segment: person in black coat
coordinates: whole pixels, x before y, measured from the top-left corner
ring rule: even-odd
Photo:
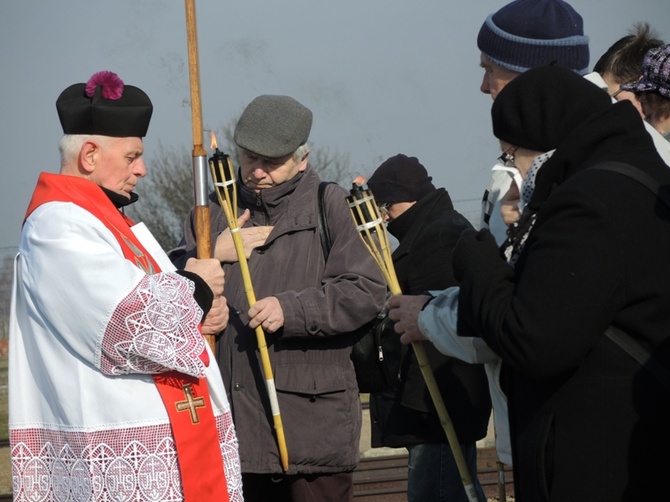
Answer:
[[[430,290],[443,289],[456,284],[452,271],[451,252],[462,232],[473,227],[453,206],[445,188],[436,189],[423,165],[414,157],[399,154],[384,161],[369,179],[368,184],[389,231],[400,242],[391,257],[402,292],[415,295]],[[468,500],[448,441],[435,409],[412,348],[406,347],[402,356],[398,378],[393,389],[370,394],[372,446],[407,447],[409,452],[408,501],[455,502]],[[452,422],[480,500],[486,501],[477,477],[476,441],[485,437],[491,411],[491,404],[486,375],[482,365],[472,365],[441,354],[432,344],[425,344],[426,352],[439,389]]]
[[[657,196],[670,188],[670,172],[657,153],[636,109],[628,100],[613,104],[607,93],[563,67],[552,66],[529,70],[506,86],[492,106],[493,129],[510,162],[514,163],[525,179],[521,188],[522,211],[520,219],[511,227],[503,258],[492,236],[486,231],[465,231],[453,253],[454,272],[460,283],[458,319],[459,334],[481,337],[504,360],[503,385],[508,397],[516,495],[518,502],[595,502],[661,500],[667,497],[664,484],[667,462],[659,461],[653,453],[668,451],[667,421],[670,414],[670,394],[647,363],[643,365],[605,333],[611,325],[627,334],[659,367],[670,368],[670,208]],[[646,175],[659,186],[652,191],[625,173],[632,171]]]

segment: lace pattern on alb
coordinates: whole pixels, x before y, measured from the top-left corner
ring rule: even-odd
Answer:
[[[204,377],[204,367],[199,357],[205,350],[205,341],[198,328],[202,315],[202,311],[193,298],[194,283],[175,273],[161,273],[145,276],[133,291],[119,303],[111,317],[102,341],[101,360],[101,371],[106,374],[115,375],[135,373],[152,374],[161,373],[171,369],[193,376]]]
[[[17,429],[11,431],[11,454],[14,502],[39,502],[43,501],[70,502],[100,501],[105,502],[177,502],[183,500],[178,461],[169,423],[150,427],[119,429],[91,432],[74,432],[39,429]],[[231,502],[241,502],[243,498],[237,440],[230,413],[215,417]]]

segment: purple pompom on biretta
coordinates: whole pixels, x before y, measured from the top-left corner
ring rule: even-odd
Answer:
[[[124,83],[117,74],[110,71],[96,72],[86,83],[74,84],[65,89],[58,98],[56,104],[61,125],[65,134],[98,135],[117,137],[144,137],[147,132],[153,109],[152,103],[146,93],[138,88]]]
[[[649,92],[654,91],[665,97],[670,98],[670,43],[659,47],[650,49],[646,54],[643,61],[642,70],[642,77],[637,81],[621,85],[620,89],[633,92]]]
[[[124,84],[117,74],[110,71],[101,71],[94,74],[89,80],[86,85],[86,94],[90,99],[94,96],[97,86],[101,87],[102,98],[114,100],[120,99],[123,93]]]

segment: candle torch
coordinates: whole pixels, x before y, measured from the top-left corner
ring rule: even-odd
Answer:
[[[211,148],[215,151],[209,159],[209,164],[218,200],[226,218],[232,237],[242,275],[245,293],[250,307],[256,303],[256,299],[251,280],[248,264],[238,223],[236,177],[230,157],[219,150],[217,144],[215,135],[211,131]],[[265,336],[262,326],[258,325],[255,329],[266,385],[271,407],[281,463],[285,473],[288,469],[288,454],[276,389]]]
[[[354,180],[349,195],[346,199],[359,235],[370,252],[385,278],[392,295],[401,295],[402,293],[395,271],[392,260],[387,231],[378,208],[371,191],[364,186],[365,179],[359,177]],[[412,342],[412,347],[424,379],[446,435],[460,474],[469,502],[477,502],[478,498],[456,434],[433,374],[422,342]]]
[[[381,270],[392,294],[402,294],[392,265],[390,245],[384,224],[370,190],[364,188],[364,178],[359,177],[354,180],[347,201],[358,232],[373,258]]]

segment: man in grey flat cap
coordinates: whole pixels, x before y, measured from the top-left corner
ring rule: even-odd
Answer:
[[[235,127],[234,140],[238,148],[240,165],[236,183],[241,229],[257,302],[250,307],[224,215],[215,197],[211,198],[210,209],[215,256],[222,262],[226,277],[224,294],[230,307],[230,322],[217,341],[217,357],[231,402],[239,441],[244,495],[246,502],[344,502],[353,500],[353,471],[359,459],[359,441],[362,419],[356,378],[350,358],[354,331],[372,319],[383,306],[386,290],[382,275],[357,233],[345,200],[347,192],[335,184],[328,185],[323,198],[332,248],[326,257],[320,240],[318,201],[319,176],[308,163],[309,149],[307,144],[312,122],[312,112],[290,96],[261,95],[248,104]],[[283,471],[273,428],[273,420],[254,329],[259,325],[265,331],[289,458],[288,472]],[[197,244],[192,213],[186,220],[183,259],[193,253]]]

